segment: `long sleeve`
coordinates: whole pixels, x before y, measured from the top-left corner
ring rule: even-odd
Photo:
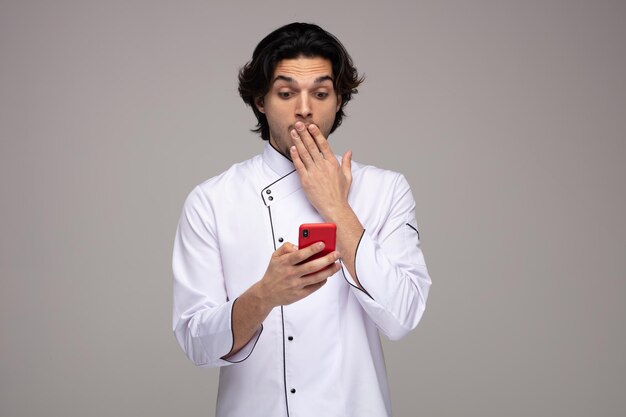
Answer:
[[[215,230],[215,220],[209,203],[198,186],[190,194],[185,202],[176,233],[173,252],[173,272],[174,276],[173,297],[173,329],[178,342],[189,358],[196,365],[206,367],[215,367],[227,365],[245,360],[251,353],[262,329],[258,331],[244,348],[228,360],[220,359],[230,351],[233,344],[232,319],[232,310],[235,299],[229,299],[226,290],[219,245]]]
[[[387,216],[378,229],[368,230],[367,225],[356,249],[355,266],[357,278],[364,291],[358,287],[354,279],[344,266],[343,273],[359,302],[367,314],[382,332],[391,340],[400,339],[417,326],[424,312],[431,282],[420,246],[419,234],[415,216],[415,203],[409,186],[405,178],[399,173],[390,195],[390,205]]]

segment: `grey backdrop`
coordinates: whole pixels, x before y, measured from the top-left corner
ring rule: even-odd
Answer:
[[[316,22],[338,35],[368,79],[348,110],[349,117],[331,141],[337,153],[353,148],[355,160],[403,172],[414,189],[425,254],[434,282],[426,314],[418,329],[401,342],[384,342],[396,416],[623,416],[626,411],[626,328],[625,324],[626,212],[626,1],[408,1],[391,4],[344,1],[234,3],[199,1],[0,1],[0,274],[0,416],[212,416],[218,371],[195,369],[176,344],[171,329],[171,250],[175,228],[185,195],[199,182],[260,151],[263,143],[248,131],[254,118],[236,94],[236,73],[261,37],[280,25],[295,20]]]

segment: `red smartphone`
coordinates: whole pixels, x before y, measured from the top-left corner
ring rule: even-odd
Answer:
[[[332,223],[310,223],[306,224],[302,224],[299,228],[299,233],[298,246],[300,250],[312,244],[322,241],[326,245],[322,251],[315,254],[306,260],[306,262],[327,255],[335,250],[336,242],[336,224]]]

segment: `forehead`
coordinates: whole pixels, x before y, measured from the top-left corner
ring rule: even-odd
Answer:
[[[329,59],[319,57],[300,57],[293,59],[285,59],[278,62],[274,71],[274,79],[278,76],[284,76],[297,80],[305,81],[323,76],[332,76],[332,65]]]

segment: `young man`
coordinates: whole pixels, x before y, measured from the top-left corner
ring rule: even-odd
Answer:
[[[408,183],[401,174],[351,162],[351,152],[335,157],[326,138],[342,123],[343,109],[362,82],[346,50],[334,36],[315,25],[294,23],[275,30],[258,44],[251,61],[239,73],[239,91],[245,102],[251,106],[259,122],[256,130],[267,142],[262,154],[236,165],[193,189],[186,201],[175,238],[173,261],[174,281],[174,331],[180,345],[196,366],[221,367],[216,416],[387,416],[392,414],[379,331],[395,341],[416,327],[424,311],[431,282],[420,247],[414,210],[415,205]],[[337,250],[313,261],[308,258],[323,249],[322,243],[299,250],[295,245],[300,223],[332,222],[337,225]]]

